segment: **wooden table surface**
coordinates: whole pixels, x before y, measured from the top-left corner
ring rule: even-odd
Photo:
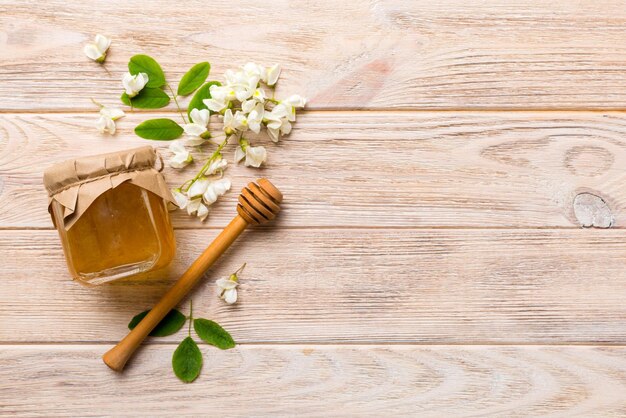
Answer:
[[[155,1],[118,2],[49,0],[45,1],[0,1],[0,402],[0,415],[59,416],[125,415],[282,416],[626,416],[626,82],[626,2],[606,0],[500,1],[491,0],[401,1]],[[49,218],[41,179],[43,168],[64,158],[125,149],[149,143],[133,135],[134,125],[152,115],[136,111],[119,122],[117,136],[101,136],[94,128],[97,110],[89,98],[115,105],[128,58],[137,53],[151,54],[163,65],[169,80],[177,80],[194,62],[211,61],[213,78],[246,61],[283,64],[279,96],[297,92],[311,99],[291,135],[277,146],[268,143],[269,161],[263,170],[232,166],[228,171],[235,189],[219,202],[204,225],[180,212],[174,215],[179,254],[169,272],[148,281],[86,289],[69,279],[58,238]],[[222,322],[240,345],[224,353],[202,344],[205,362],[201,377],[192,384],[183,384],[171,373],[171,355],[184,333],[147,342],[122,375],[103,365],[99,357],[126,333],[128,319],[155,302],[233,215],[238,188],[259,175],[268,176],[285,194],[284,210],[274,225],[246,232],[193,293],[194,313]],[[229,307],[217,300],[214,280],[236,269],[245,260],[239,304]],[[105,69],[87,60],[81,49],[98,32],[114,39]],[[167,181],[175,186],[193,172],[166,169]],[[171,107],[153,114],[174,114]]]

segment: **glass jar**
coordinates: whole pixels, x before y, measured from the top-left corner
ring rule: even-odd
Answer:
[[[78,282],[94,285],[167,267],[175,255],[175,241],[167,206],[173,199],[161,174],[154,167],[157,155],[151,146],[138,149],[68,161],[52,167],[45,172],[44,180],[50,196],[49,210],[60,237],[70,273]]]

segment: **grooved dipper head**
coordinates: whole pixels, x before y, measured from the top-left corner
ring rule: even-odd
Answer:
[[[280,210],[280,204],[283,198],[282,193],[268,180],[264,178],[256,182],[251,182],[243,189],[238,199],[239,203],[237,207],[238,214],[247,222],[254,225],[261,224],[273,219]]]

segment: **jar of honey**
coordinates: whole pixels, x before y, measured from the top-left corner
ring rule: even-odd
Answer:
[[[163,268],[171,262],[175,253],[175,241],[167,206],[173,199],[161,173],[155,168],[156,154],[153,148],[149,146],[125,151],[65,161],[46,170],[44,174],[44,183],[49,195],[49,211],[60,236],[70,274],[81,283],[95,285],[130,276]]]

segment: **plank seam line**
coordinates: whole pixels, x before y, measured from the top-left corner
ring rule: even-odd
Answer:
[[[491,108],[487,107],[477,108],[454,107],[450,108],[377,108],[374,107],[370,108],[313,108],[300,111],[299,115],[310,113],[337,113],[341,112],[380,113],[380,112],[391,113],[395,112],[400,113],[536,113],[540,112],[545,113],[557,113],[561,112],[582,113],[608,113],[613,112],[622,113],[626,112],[626,107],[588,108],[578,107],[548,108],[534,107],[517,108],[513,107],[509,108]],[[97,114],[98,112],[78,108],[74,109],[36,109],[0,109],[0,115],[20,115],[27,114],[40,116],[48,114],[86,114],[90,115]],[[152,111],[145,110],[139,111],[133,111],[129,113],[137,115],[144,114],[166,114],[179,115],[177,109],[167,109],[159,109]]]
[[[272,229],[281,230],[405,230],[409,231],[450,230],[475,230],[479,231],[483,230],[540,231],[561,230],[570,231],[574,230],[595,231],[623,231],[624,227],[596,228],[585,228],[577,226],[539,226],[535,227],[497,226],[409,226],[352,226],[348,225],[328,226],[315,226],[282,226],[254,228],[253,230],[268,230]],[[53,228],[49,227],[0,227],[0,231],[16,231],[20,232],[33,231],[57,231]],[[220,230],[224,229],[226,225],[222,226],[192,227],[175,227],[174,230],[179,231],[185,231],[189,230],[194,231]]]
[[[252,343],[237,343],[237,346],[243,346],[252,348],[259,347],[278,347],[282,346],[291,347],[307,347],[316,346],[323,347],[327,346],[338,347],[363,347],[376,348],[395,347],[502,347],[597,347],[626,348],[626,342],[617,342],[613,343],[603,342],[566,342],[544,343],[529,342],[475,343],[458,343],[448,342],[444,343],[394,342],[385,343],[375,342],[343,342],[339,343],[331,342],[296,342],[292,343],[288,342],[256,342]],[[109,346],[117,344],[120,341],[114,340],[109,341],[76,341],[46,342],[28,341],[18,342],[8,341],[0,342],[0,347],[9,347],[13,346],[22,347],[48,346],[52,347],[73,345],[78,346],[87,346],[91,345],[102,346]],[[161,342],[147,342],[142,346],[177,346],[181,342],[173,341],[165,341]]]

